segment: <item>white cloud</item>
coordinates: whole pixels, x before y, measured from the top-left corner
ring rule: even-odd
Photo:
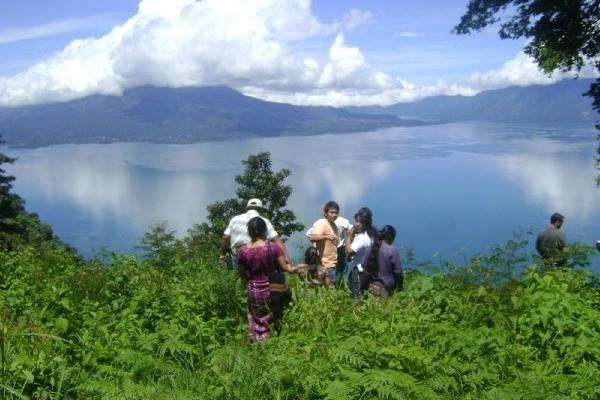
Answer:
[[[312,14],[309,0],[264,0],[258,1],[236,0],[142,0],[137,14],[102,37],[74,41],[57,54],[12,77],[0,77],[0,105],[11,106],[70,100],[92,94],[120,94],[126,89],[142,85],[177,87],[190,86],[228,85],[250,95],[268,100],[307,105],[383,105],[416,100],[432,95],[449,94],[473,95],[482,90],[518,84],[550,83],[561,78],[564,73],[548,78],[523,54],[508,62],[498,71],[476,74],[461,84],[441,81],[434,85],[418,86],[380,71],[370,65],[359,48],[346,44],[341,30],[354,28],[371,20],[371,13],[351,9],[341,20],[328,24],[321,22]],[[295,43],[316,36],[324,37],[336,33],[326,60],[293,50]],[[11,41],[19,37],[13,33]]]
[[[588,148],[589,143],[574,143],[567,145],[565,143],[538,137],[521,141],[522,154],[505,154],[494,157],[495,163],[499,170],[518,183],[526,197],[533,203],[543,207],[549,214],[558,210],[568,216],[571,220],[588,221],[600,208],[600,204],[597,200],[598,195],[597,190],[592,183],[594,179],[594,171],[589,160],[585,158],[568,157],[564,147],[569,146],[575,151]],[[541,175],[538,171],[545,171]],[[577,196],[572,195],[577,192]]]
[[[373,70],[365,60],[359,49],[344,46],[342,37],[338,36],[330,52],[330,62],[324,69],[320,83],[335,82],[337,86],[331,85],[310,88],[301,92],[272,91],[264,88],[248,87],[243,89],[247,94],[270,101],[285,102],[301,105],[328,105],[337,107],[367,105],[389,105],[401,102],[410,102],[437,95],[453,95],[474,96],[482,91],[517,86],[542,85],[555,83],[563,79],[598,77],[598,72],[590,65],[583,68],[579,73],[571,72],[555,72],[550,76],[539,70],[533,60],[521,52],[514,58],[505,63],[502,68],[485,73],[472,74],[465,82],[451,83],[441,79],[434,85],[417,85]],[[362,79],[355,79],[360,75]]]
[[[407,32],[401,32],[397,33],[394,35],[395,37],[408,38],[418,37],[420,35],[415,32],[405,31]]]
[[[575,73],[556,72],[550,75],[543,73],[531,58],[521,51],[516,57],[505,63],[501,69],[488,72],[483,74],[477,73],[472,75],[468,81],[469,85],[475,88],[490,89],[501,88],[511,86],[526,86],[536,84],[541,85],[554,83],[567,77],[574,77]]]
[[[4,30],[0,31],[0,45],[19,42],[21,41],[49,36],[66,33],[80,31],[84,29],[88,29],[92,26],[106,26],[109,22],[111,16],[105,15],[98,16],[68,19],[59,21],[55,21],[32,27],[18,29]]]
[[[353,29],[359,26],[367,23],[371,21],[373,17],[372,13],[363,11],[356,9],[352,9],[348,14],[344,16],[341,24],[344,29]]]
[[[366,63],[364,57],[359,49],[355,47],[348,47],[344,45],[344,38],[342,34],[338,34],[333,45],[330,49],[329,62],[325,67],[319,79],[318,84],[319,87],[345,86],[354,87],[360,80],[358,75],[363,71],[368,72],[369,67]]]
[[[101,38],[74,41],[61,52],[15,76],[0,78],[0,105],[17,105],[68,100],[95,93],[118,94],[128,88],[146,84],[170,86],[209,85],[223,84],[238,87],[251,84],[267,88],[290,87],[304,87],[317,81],[320,74],[318,62],[311,57],[290,52],[288,44],[297,40],[329,32],[332,27],[321,23],[310,13],[310,2],[303,0],[270,0],[251,2],[240,0],[221,1],[215,0],[196,1],[192,0],[165,1],[161,0],[143,0],[136,15]],[[362,14],[356,12],[345,22],[356,25]]]

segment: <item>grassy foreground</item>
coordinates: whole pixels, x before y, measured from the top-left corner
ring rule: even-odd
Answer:
[[[533,261],[515,257],[515,243],[454,266],[446,263],[436,273],[407,273],[405,290],[385,302],[369,298],[355,304],[343,290],[305,288],[293,279],[294,301],[287,312],[282,336],[254,345],[243,344],[246,333],[244,287],[234,272],[219,267],[210,251],[173,250],[158,260],[139,261],[131,256],[110,255],[106,266],[98,262],[84,262],[59,247],[41,246],[0,253],[0,399],[436,399],[600,399],[600,299],[597,279],[585,272],[553,271],[542,276],[531,269],[518,278],[511,278],[516,265],[528,265]]]

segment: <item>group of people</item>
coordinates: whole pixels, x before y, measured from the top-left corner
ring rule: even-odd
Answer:
[[[349,288],[353,298],[357,299],[367,292],[384,299],[403,287],[403,273],[398,251],[392,246],[397,232],[391,225],[385,225],[379,232],[372,224],[373,214],[369,208],[363,207],[356,212],[353,224],[339,215],[340,207],[335,201],[329,201],[321,209],[323,217],[315,222],[306,234],[311,244],[306,250],[304,263],[294,266],[283,242],[268,219],[261,216],[262,204],[261,199],[250,199],[247,204],[247,212],[232,218],[223,235],[219,260],[225,263],[228,253],[242,277],[246,280],[247,299],[248,339],[250,343],[262,340],[280,331],[284,306],[292,299],[284,272],[297,273],[309,285],[335,286],[341,288]]]
[[[359,298],[366,290],[378,297],[390,297],[396,289],[401,289],[403,285],[403,273],[398,251],[392,246],[396,235],[395,229],[391,225],[386,225],[379,231],[373,227],[372,221],[373,215],[370,209],[366,207],[360,208],[354,216],[354,224],[339,215],[340,209],[339,205],[333,201],[329,201],[322,208],[323,218],[316,221],[306,234],[316,251],[311,247],[307,249],[304,267],[311,267],[309,255],[316,253],[320,256],[319,268],[316,269],[316,274],[309,271],[308,276],[313,283],[327,285],[334,284],[339,287],[347,283],[353,298]]]
[[[360,208],[354,215],[353,223],[340,215],[340,206],[334,201],[327,202],[321,209],[323,217],[317,220],[305,234],[312,245],[306,249],[304,263],[293,265],[284,243],[269,220],[259,215],[263,208],[261,199],[250,199],[247,203],[247,211],[231,219],[223,235],[219,259],[223,264],[229,254],[232,258],[232,262],[246,282],[247,292],[248,342],[254,342],[268,338],[271,334],[280,332],[284,308],[291,299],[291,294],[284,272],[298,274],[309,285],[335,286],[339,288],[349,288],[353,298],[357,299],[367,292],[379,298],[387,298],[403,288],[403,272],[398,251],[392,246],[396,235],[394,227],[386,224],[380,231],[373,227],[373,212],[367,207]],[[566,237],[560,230],[564,222],[564,216],[555,212],[550,219],[550,226],[539,234],[536,241],[536,248],[543,260],[542,271],[565,264]],[[596,245],[600,252],[600,240]]]

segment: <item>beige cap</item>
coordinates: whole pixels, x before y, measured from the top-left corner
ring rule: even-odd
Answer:
[[[253,198],[249,200],[247,204],[247,208],[254,207],[262,208],[263,207],[261,199]]]

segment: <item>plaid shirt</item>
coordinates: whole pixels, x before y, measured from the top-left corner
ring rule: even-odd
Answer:
[[[234,255],[243,244],[249,244],[251,240],[248,234],[247,227],[248,220],[261,215],[255,210],[248,210],[246,213],[235,216],[230,220],[229,224],[224,232],[224,235],[230,236],[230,245]],[[268,219],[261,217],[265,222],[267,226],[267,239],[270,240],[278,236],[271,223]]]

